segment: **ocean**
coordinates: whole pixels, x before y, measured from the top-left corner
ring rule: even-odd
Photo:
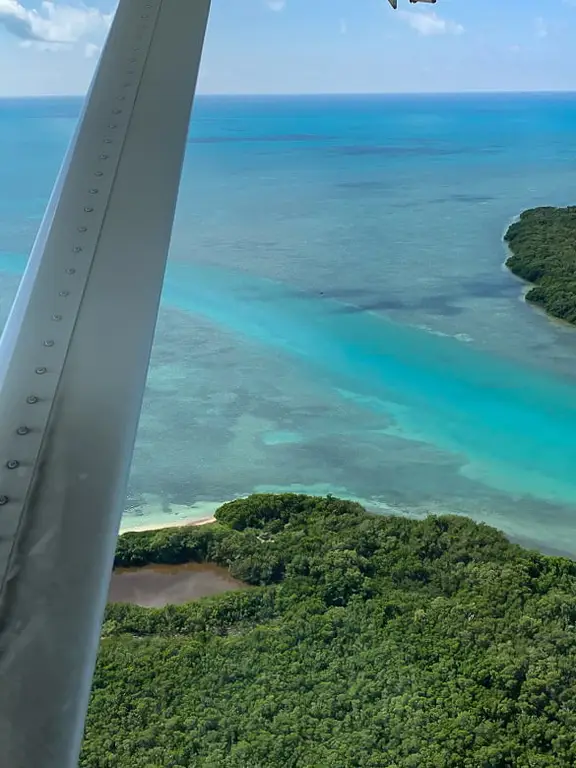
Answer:
[[[544,551],[576,555],[576,330],[550,319],[523,301],[523,285],[505,269],[502,236],[512,219],[528,206],[576,204],[576,94],[480,94],[474,95],[266,97],[198,97],[193,116],[161,310],[132,471],[124,526],[158,524],[205,516],[220,502],[255,491],[300,491],[356,498],[375,511],[420,517],[429,513],[459,513],[493,524],[515,540]],[[0,100],[0,321],[4,321],[80,109],[80,99]]]

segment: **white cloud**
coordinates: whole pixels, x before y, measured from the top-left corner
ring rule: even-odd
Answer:
[[[271,11],[279,12],[285,8],[286,0],[267,0],[267,4]]]
[[[86,58],[93,58],[98,56],[102,50],[102,46],[92,43],[86,43],[84,50],[84,54]]]
[[[535,31],[536,37],[542,39],[548,36],[548,27],[546,21],[541,17],[535,18]]]
[[[32,40],[21,40],[19,44],[21,48],[28,49],[32,48],[40,51],[52,53],[68,49],[71,45],[64,43],[50,43]]]
[[[40,4],[40,9],[27,9],[16,0],[0,0],[0,24],[10,33],[21,40],[26,47],[33,46],[46,50],[50,47],[57,51],[62,45],[69,46],[80,41],[96,37],[101,39],[109,28],[113,14],[105,14],[95,8],[59,4],[46,0]]]
[[[421,35],[425,36],[450,34],[457,35],[464,32],[464,27],[458,23],[440,18],[435,12],[417,12],[399,11],[398,16]]]

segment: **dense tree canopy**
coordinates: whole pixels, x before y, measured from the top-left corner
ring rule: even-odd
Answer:
[[[566,768],[576,765],[576,564],[566,559],[544,556],[510,544],[500,532],[462,517],[430,517],[421,521],[369,515],[358,504],[320,497],[258,495],[221,506],[214,525],[125,534],[118,541],[116,566],[210,560],[224,565],[253,587],[158,610],[111,603],[107,609],[80,764],[82,768],[423,768]]]
[[[543,207],[527,210],[522,213],[519,220],[510,226],[504,238],[513,254],[505,262],[512,272],[527,281],[535,284],[526,295],[527,300],[539,305],[552,315],[572,323],[576,323],[576,206],[563,208]]]

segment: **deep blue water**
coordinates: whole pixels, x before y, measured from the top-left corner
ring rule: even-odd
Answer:
[[[457,511],[493,523],[520,540],[575,554],[576,442],[576,331],[546,318],[521,300],[522,285],[502,267],[505,254],[501,236],[510,220],[524,208],[544,204],[573,204],[576,199],[576,95],[500,95],[448,96],[199,98],[194,111],[163,303],[132,476],[132,509],[127,518],[144,522],[184,513],[177,505],[222,500],[260,488],[329,491],[361,499],[373,507],[420,515],[428,511]],[[78,100],[0,100],[0,311],[5,315],[80,108]]]

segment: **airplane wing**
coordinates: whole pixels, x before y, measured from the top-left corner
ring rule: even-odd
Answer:
[[[414,4],[420,2],[435,4],[438,0],[409,0],[410,3]],[[393,9],[396,10],[398,6],[398,0],[389,0],[389,2]]]

